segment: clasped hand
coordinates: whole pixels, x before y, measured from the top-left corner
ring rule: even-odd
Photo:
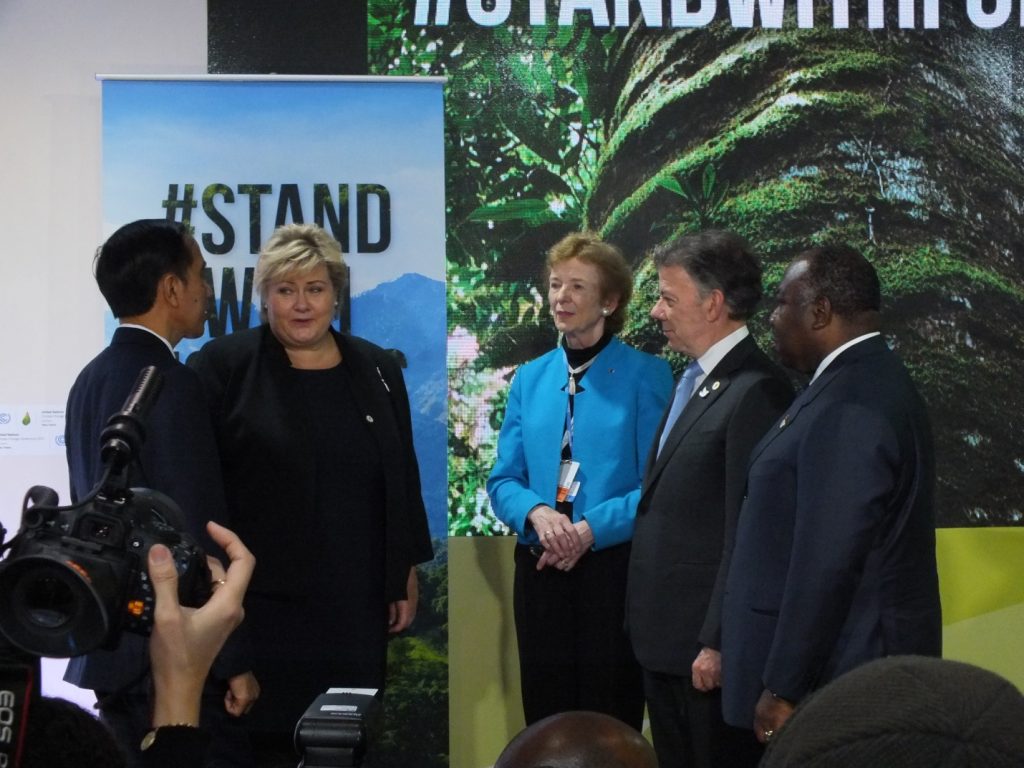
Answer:
[[[537,571],[549,566],[565,571],[571,570],[582,556],[593,546],[594,538],[589,524],[585,519],[573,524],[569,517],[547,506],[541,505],[530,511],[528,518],[537,533],[544,550],[537,562]]]

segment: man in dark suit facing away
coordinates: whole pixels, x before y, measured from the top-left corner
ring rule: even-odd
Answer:
[[[906,369],[880,334],[880,284],[873,266],[858,252],[843,245],[806,250],[790,264],[780,285],[771,322],[780,359],[785,365],[813,376],[811,382],[753,451],[726,591],[723,621],[724,711],[726,722],[753,729],[759,740],[770,740],[805,696],[858,665],[879,657],[901,654],[940,655],[941,617],[936,564],[933,497],[935,479],[933,442],[926,409]]]
[[[101,478],[100,434],[110,415],[120,410],[143,367],[154,365],[164,381],[147,419],[145,442],[129,471],[129,486],[151,488],[170,496],[182,510],[185,529],[212,552],[204,527],[208,519],[223,523],[226,510],[215,441],[202,389],[195,372],[178,362],[171,350],[182,339],[202,336],[210,293],[201,275],[206,264],[196,242],[182,225],[162,220],[139,220],[119,228],[97,251],[94,267],[98,287],[120,323],[109,345],[82,370],[70,392],[66,413],[66,443],[72,502],[86,499]],[[146,637],[122,632],[117,647],[70,659],[65,680],[96,692],[101,719],[109,725],[129,756],[129,765],[137,764],[141,739],[149,729],[149,668]],[[230,642],[216,662],[204,697],[216,700],[203,707],[204,724],[211,731],[211,765],[251,765],[246,736],[223,712],[239,717],[251,707],[260,689],[237,645]]]
[[[650,315],[659,321],[670,348],[691,357],[649,455],[635,525],[627,588],[627,623],[633,649],[643,668],[652,735],[661,768],[726,766],[738,768],[756,764],[761,749],[749,731],[728,728],[722,721],[720,699],[721,672],[720,617],[724,582],[751,449],[792,400],[790,380],[758,348],[745,325],[762,296],[761,268],[749,245],[737,235],[721,230],[682,237],[663,246],[652,256],[659,273],[660,296]]]

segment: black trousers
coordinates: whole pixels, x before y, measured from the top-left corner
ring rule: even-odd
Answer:
[[[524,713],[527,725],[559,712],[575,710],[597,711],[614,716],[640,731],[643,718],[643,690],[642,675],[624,632],[625,587],[630,548],[628,543],[602,550],[587,552],[570,572],[565,572],[552,568],[536,571],[537,558],[526,545],[517,545],[515,553],[514,609],[518,643]]]
[[[752,768],[758,764],[764,750],[750,730],[735,728],[724,723],[721,708],[721,689],[703,692],[693,688],[691,676],[679,676],[643,669],[643,677],[652,737],[660,768]]]

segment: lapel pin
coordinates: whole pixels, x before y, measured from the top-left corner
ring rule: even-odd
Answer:
[[[718,390],[721,386],[720,381],[716,380],[712,385],[711,389],[714,391]]]
[[[703,387],[698,393],[701,398],[705,398],[709,393],[709,391],[707,387]]]
[[[782,418],[782,419],[779,425],[779,429],[783,429],[786,425],[788,421],[788,414]]]

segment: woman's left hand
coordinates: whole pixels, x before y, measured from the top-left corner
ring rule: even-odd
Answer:
[[[531,510],[528,515],[528,520],[538,535],[541,544],[547,553],[560,559],[574,559],[584,548],[580,540],[579,532],[569,517],[546,505],[538,505]]]
[[[388,616],[389,633],[393,634],[401,632],[411,626],[416,614],[419,594],[418,587],[418,578],[415,566],[410,568],[407,584],[407,599],[390,602]]]
[[[579,541],[579,545],[574,552],[567,556],[562,556],[551,550],[545,550],[538,560],[537,570],[541,570],[546,567],[554,567],[560,570],[567,571],[571,570],[579,560],[594,545],[594,538],[592,530],[588,522],[584,519],[572,524]]]

